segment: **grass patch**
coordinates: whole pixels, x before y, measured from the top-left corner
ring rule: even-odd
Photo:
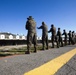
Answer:
[[[11,55],[13,54],[5,52],[3,52],[5,53],[1,52],[0,53],[0,57],[12,56]]]
[[[25,51],[27,51],[27,47],[24,47],[20,48],[13,48],[9,50],[0,50],[0,57],[3,57],[13,55],[20,55],[25,54]],[[42,49],[42,45],[37,45],[37,51],[40,51]],[[30,52],[33,53],[34,49],[33,45],[31,48],[30,46]]]
[[[9,50],[0,50],[0,57],[2,57],[14,55],[20,55],[25,54],[25,51],[27,51],[27,47],[24,47],[20,48],[13,48]],[[32,53],[34,51],[34,47],[32,47],[34,46],[30,47],[30,52]],[[42,48],[42,46],[37,46],[37,50],[41,50]]]

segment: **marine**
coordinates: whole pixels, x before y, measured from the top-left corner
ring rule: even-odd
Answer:
[[[60,28],[58,28],[57,35],[59,39],[58,42],[59,40],[59,46],[63,47],[62,35],[61,30],[60,32]]]
[[[35,54],[37,50],[36,51],[37,40],[36,27],[36,21],[35,23],[34,18],[31,17],[33,16],[29,16],[29,18],[27,18],[27,21],[25,27],[27,31],[28,29],[27,38],[27,51],[25,51],[25,54],[29,54],[31,52],[29,51],[32,44],[34,44],[34,50]]]
[[[67,43],[67,33],[65,29],[64,28],[62,36],[63,34],[64,36],[64,44],[66,47]]]
[[[69,38],[69,45],[73,44],[72,43],[72,34],[71,29],[68,34]]]
[[[47,32],[50,33],[51,31],[52,35],[51,38],[52,44],[52,48],[54,48],[55,47],[54,42],[56,42],[57,46],[58,49],[59,47],[58,37],[56,35],[56,29],[52,23],[50,30]]]
[[[38,26],[37,29],[42,29],[42,42],[43,46],[42,50],[45,50],[45,42],[46,44],[46,49],[48,49],[48,30],[47,26],[43,21],[42,24],[39,28]]]
[[[72,44],[75,44],[75,31],[72,31]]]

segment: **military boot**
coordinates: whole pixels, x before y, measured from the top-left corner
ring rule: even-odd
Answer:
[[[27,51],[25,51],[25,54],[30,54],[29,49],[29,47],[27,47]]]
[[[42,50],[45,50],[45,47],[43,46]]]
[[[34,49],[34,53],[38,52],[37,51],[35,46]]]
[[[57,40],[57,48],[59,48],[59,44]]]
[[[48,46],[46,48],[48,51]]]
[[[41,50],[43,50],[41,51],[45,50],[45,47],[43,43],[43,46]]]
[[[48,50],[48,44],[46,44],[47,48],[46,46],[46,50]]]
[[[25,54],[30,54],[30,52],[29,51],[25,51]]]

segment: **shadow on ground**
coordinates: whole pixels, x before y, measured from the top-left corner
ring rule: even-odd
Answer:
[[[13,54],[0,54],[0,58],[1,57],[11,56]]]

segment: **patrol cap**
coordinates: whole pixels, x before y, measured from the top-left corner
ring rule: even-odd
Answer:
[[[74,33],[74,31],[71,32]]]
[[[60,28],[57,29],[60,30]]]
[[[51,28],[52,27],[55,25],[51,24]]]
[[[41,23],[44,24],[44,22]]]
[[[65,31],[65,30],[66,29],[62,30]]]
[[[33,16],[30,16],[26,19],[35,19],[31,17]]]

